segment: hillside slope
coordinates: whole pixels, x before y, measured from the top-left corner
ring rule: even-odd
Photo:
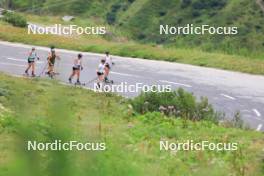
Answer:
[[[83,17],[107,23],[114,26],[125,33],[131,39],[140,41],[144,43],[150,43],[166,45],[175,47],[193,47],[202,49],[208,51],[223,51],[230,54],[240,54],[247,55],[250,53],[261,53],[264,47],[264,14],[256,1],[248,0],[158,0],[153,1],[149,0],[112,0],[108,1],[84,0],[79,1],[73,0],[43,0],[39,1],[25,0],[4,0],[1,6],[12,8],[25,12],[33,12],[37,14],[70,14],[79,15]],[[213,26],[234,26],[238,27],[239,34],[231,36],[215,35],[159,35],[159,24],[167,24],[173,26],[184,26],[187,24],[192,24],[199,26],[203,24],[207,24]]]
[[[52,175],[75,176],[85,176],[90,175],[97,176],[150,175],[154,176],[185,175],[193,175],[197,176],[208,175],[248,175],[261,176],[263,172],[263,133],[219,126],[209,121],[186,121],[179,118],[168,118],[157,112],[149,113],[142,115],[133,115],[126,102],[119,97],[107,94],[99,94],[83,89],[60,85],[55,80],[16,78],[0,74],[0,175],[11,176],[15,175],[24,176],[43,176]],[[76,141],[83,143],[88,142],[106,142],[107,151],[30,151],[26,150],[28,140],[42,142],[52,142],[56,140],[62,140],[63,142]],[[171,142],[182,142],[188,140],[199,142],[206,140],[215,143],[232,143],[239,142],[238,150],[230,151],[212,151],[208,150],[200,151],[160,151],[159,146],[160,140],[167,140]]]
[[[152,42],[160,44],[164,44],[164,43],[180,47],[199,47],[207,51],[220,50],[230,53],[240,52],[244,54],[249,51],[259,50],[263,49],[264,33],[264,28],[263,13],[255,1],[247,0],[242,1],[234,0],[227,1],[225,0],[205,0],[181,0],[183,1],[175,0],[156,0],[154,1],[149,1],[142,6],[141,9],[124,20],[117,21],[117,25],[121,26],[132,33],[134,39],[139,39],[146,42]],[[181,35],[177,36],[169,35],[159,35],[159,24],[167,24],[173,26],[184,26],[187,24],[193,24],[197,26],[205,24],[213,26],[237,26],[239,29],[239,34],[234,36],[206,35],[203,36],[199,35]]]

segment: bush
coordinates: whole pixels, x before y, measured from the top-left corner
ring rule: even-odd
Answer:
[[[203,1],[198,1],[194,3],[193,2],[193,6],[192,4],[193,9],[206,9],[207,7],[207,3]]]
[[[9,91],[0,87],[0,97],[3,96],[8,96],[9,95]]]
[[[27,26],[27,22],[25,18],[22,16],[16,13],[12,12],[8,12],[4,14],[4,19],[3,17],[4,21],[5,21],[15,26],[20,27],[25,27]]]
[[[134,111],[138,113],[144,114],[148,112],[161,112],[168,116],[180,117],[185,118],[192,120],[203,120],[201,119],[209,120],[214,122],[218,122],[218,114],[213,110],[212,105],[209,104],[207,98],[202,98],[198,102],[192,94],[187,92],[182,89],[178,89],[177,91],[169,92],[162,92],[158,93],[154,92],[150,92],[142,93],[137,97],[129,101],[133,107]]]
[[[201,14],[198,10],[194,10],[192,13],[192,16],[195,17],[199,17]]]
[[[112,4],[111,11],[111,12],[115,13],[121,8],[121,4],[114,4],[113,6]]]
[[[116,20],[116,14],[112,12],[106,14],[108,15],[106,16],[108,24],[114,24]]]
[[[2,12],[2,15],[4,15],[8,13],[8,11],[4,9]]]
[[[13,117],[7,114],[3,114],[5,115],[2,118],[0,115],[0,130],[1,128],[3,129],[9,131],[7,132],[12,132],[16,131],[16,129],[15,131],[16,127],[18,124],[17,120]]]
[[[166,11],[160,11],[159,14],[159,16],[165,16],[166,15]]]
[[[193,6],[192,4],[193,9],[198,9],[196,10],[203,9],[208,9],[215,8],[219,9],[223,8],[226,4],[226,0],[199,0],[195,2],[194,1]]]
[[[192,2],[192,0],[182,0],[181,4],[181,8],[187,8]]]

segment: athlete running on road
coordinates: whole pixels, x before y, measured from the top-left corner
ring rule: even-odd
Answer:
[[[109,83],[113,82],[111,79],[111,82],[108,78],[108,77],[110,70],[111,67],[110,66],[108,63],[105,63],[104,68],[104,81],[105,83]]]
[[[77,82],[75,83],[80,84],[79,77],[80,79],[80,71],[83,69],[82,64],[82,54],[78,54],[78,57],[74,60],[74,64],[72,69],[72,73],[70,77],[69,78],[69,82],[72,83],[72,79],[76,74],[77,76]]]
[[[101,87],[102,83],[104,80],[105,66],[105,60],[103,59],[102,58],[101,62],[98,67],[97,72],[98,79],[97,82],[97,88],[99,89]]]
[[[112,61],[112,58],[110,56],[108,51],[104,54],[106,54],[105,59],[105,71],[104,76],[105,82],[109,82],[109,81],[108,77],[111,69],[114,64]]]
[[[37,56],[36,49],[33,47],[29,54],[28,59],[28,66],[26,70],[25,69],[25,74],[28,75],[29,75],[28,72],[31,67],[32,69],[32,77],[35,77],[35,59],[38,59],[39,61],[39,57]]]
[[[56,54],[55,49],[54,47],[51,47],[51,53],[50,51],[47,61],[48,59],[48,67],[49,65],[47,74],[52,78],[55,74],[54,69],[54,67],[56,59],[60,59],[60,57]]]

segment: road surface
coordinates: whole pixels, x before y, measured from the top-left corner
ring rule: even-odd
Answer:
[[[137,82],[149,85],[164,85],[169,84],[174,89],[181,87],[190,92],[193,92],[197,97],[204,96],[208,97],[209,101],[217,110],[225,113],[228,117],[232,117],[239,110],[245,123],[251,127],[259,131],[264,131],[264,76],[253,75],[210,68],[201,67],[162,61],[156,61],[132,58],[113,56],[113,59],[116,64],[111,73],[111,78],[118,84],[126,82],[131,85],[135,85]],[[0,71],[14,75],[23,75],[27,62],[27,55],[32,46],[14,43],[4,42],[0,42]],[[60,49],[56,49],[62,60],[55,66],[60,74],[56,78],[66,83],[71,72],[73,60],[79,52]],[[95,71],[103,55],[92,53],[83,53],[84,57],[83,61],[84,69],[81,76],[81,81],[86,83],[95,78]],[[41,47],[36,47],[41,60],[37,62],[37,73],[40,73],[45,64],[49,48]],[[123,96],[130,97],[138,95],[140,93],[122,93]],[[94,88],[94,82],[90,82],[87,87]]]

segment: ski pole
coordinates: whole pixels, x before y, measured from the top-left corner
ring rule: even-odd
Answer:
[[[59,58],[56,65],[56,69],[54,66],[54,72],[57,76],[59,73],[58,71],[60,67],[60,60]]]
[[[38,77],[42,76],[47,67],[48,63],[47,61],[43,68]]]

